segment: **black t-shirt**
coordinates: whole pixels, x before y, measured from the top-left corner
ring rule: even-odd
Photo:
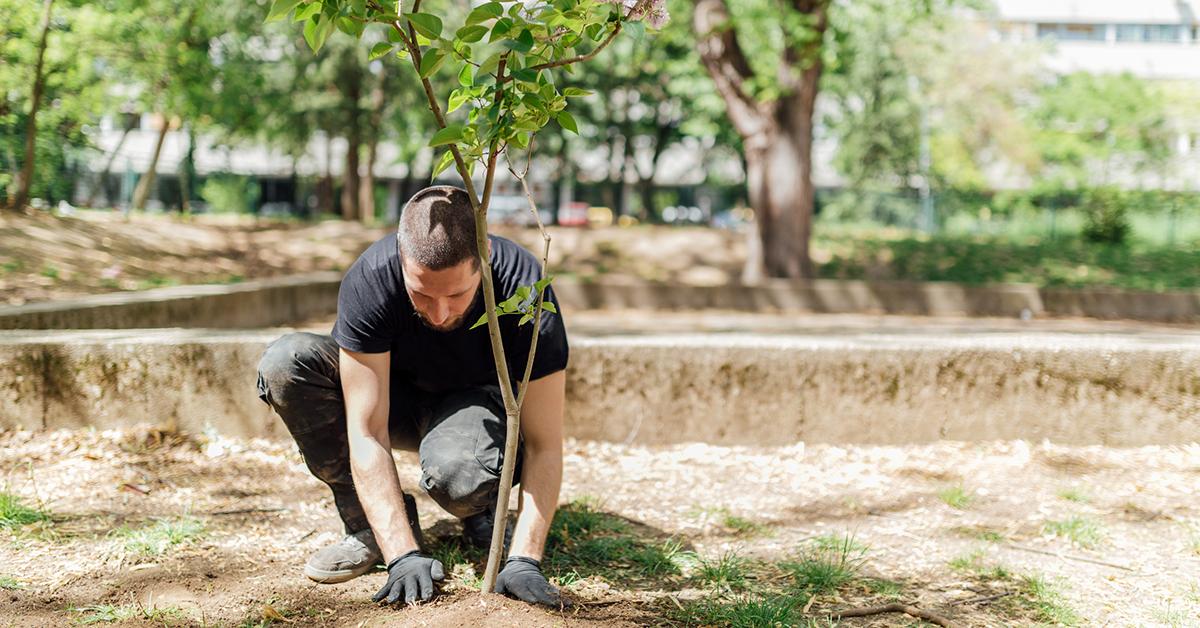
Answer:
[[[391,380],[407,382],[422,390],[436,393],[498,382],[487,326],[468,329],[485,313],[481,283],[478,297],[459,328],[449,332],[433,330],[418,320],[405,288],[396,235],[391,234],[372,244],[347,271],[340,284],[337,319],[331,333],[338,345],[346,350],[363,353],[391,352]],[[529,252],[508,239],[491,235],[491,260],[497,302],[507,299],[521,285],[531,285],[542,277],[539,261]],[[531,381],[566,368],[568,359],[568,346],[565,328],[560,315],[543,311]],[[520,314],[500,316],[500,328],[512,383],[516,386],[525,369],[533,327],[533,321],[519,326]],[[546,288],[546,300],[559,306],[552,288]]]

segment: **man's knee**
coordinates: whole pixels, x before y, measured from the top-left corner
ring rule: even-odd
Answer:
[[[484,467],[475,456],[474,439],[463,442],[441,444],[453,446],[428,447],[429,443],[422,443],[421,462],[422,469],[421,486],[445,511],[462,518],[482,512],[495,498],[499,482],[499,477]]]
[[[261,358],[257,368],[258,380],[258,392],[261,399],[271,405],[277,405],[281,395],[285,395],[293,384],[302,381],[304,371],[311,371],[320,359],[322,337],[308,332],[295,332],[286,334],[269,344]]]

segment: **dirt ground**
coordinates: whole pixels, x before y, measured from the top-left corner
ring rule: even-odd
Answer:
[[[296,626],[600,626],[718,624],[676,611],[750,598],[817,539],[849,533],[863,562],[852,579],[809,599],[795,624],[821,626],[838,609],[897,601],[942,614],[961,626],[1073,624],[1200,626],[1200,445],[1114,449],[1006,442],[888,447],[783,446],[770,448],[720,447],[700,444],[651,448],[568,441],[562,502],[590,503],[602,517],[626,522],[649,547],[673,547],[661,578],[636,578],[559,557],[553,571],[576,605],[562,614],[469,591],[477,564],[446,565],[453,574],[436,603],[407,610],[377,607],[368,600],[385,579],[379,572],[339,585],[315,585],[300,570],[308,554],[341,536],[328,490],[308,474],[292,444],[279,442],[182,437],[165,431],[143,430],[0,434],[1,491],[51,515],[48,520],[0,524],[0,625],[43,626],[114,621],[119,625]],[[456,534],[455,521],[418,492],[418,503],[426,536],[444,544]],[[724,587],[696,569],[733,556],[750,568],[747,582]],[[910,626],[914,618],[893,614],[845,620],[843,625]],[[412,485],[419,473],[414,455],[397,453],[402,482]]]
[[[314,223],[263,221],[244,216],[197,216],[188,220],[166,215],[133,214],[127,219],[117,212],[80,210],[70,216],[0,213],[0,304],[12,305],[122,290],[139,290],[179,284],[225,283],[322,270],[344,271],[369,244],[392,230],[389,226],[372,227],[335,220]],[[554,239],[550,261],[557,274],[584,277],[631,277],[718,285],[738,276],[744,258],[742,237],[730,232],[704,228],[671,228],[647,226],[633,229],[597,229],[549,228]],[[516,239],[531,250],[541,251],[540,237],[535,230],[497,226],[490,231]]]

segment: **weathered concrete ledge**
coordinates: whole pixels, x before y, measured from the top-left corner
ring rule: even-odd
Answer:
[[[118,292],[64,300],[0,307],[0,329],[122,329],[190,327],[252,329],[278,326],[335,313],[341,272],[320,272],[232,284],[186,285],[132,292]]]
[[[575,338],[569,372],[567,433],[580,438],[647,444],[701,441],[719,444],[775,444],[799,441],[845,443],[914,443],[938,440],[1048,439],[1060,443],[1123,446],[1200,442],[1200,341],[1101,334],[1036,333],[1032,334],[919,334],[859,336],[787,336],[729,335]],[[134,331],[0,332],[0,427],[35,429],[116,427],[173,421],[187,431],[214,430],[228,435],[287,438],[282,425],[256,397],[255,368],[264,346],[280,331],[142,330]]]
[[[554,283],[561,303],[566,309],[725,310],[754,312],[869,313],[938,316],[1065,316],[1181,323],[1200,322],[1200,291],[1152,293],[1100,288],[1077,289],[1061,288],[1042,289],[1022,284],[971,286],[945,282],[861,281],[817,280],[802,282],[774,280],[754,286],[736,284],[701,286],[614,279],[591,283],[564,277]],[[328,272],[226,285],[181,286],[137,292],[122,292],[70,300],[0,308],[0,329],[119,329],[185,327],[260,329],[335,315],[340,274]]]

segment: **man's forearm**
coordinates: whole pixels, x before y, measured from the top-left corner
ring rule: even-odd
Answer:
[[[410,551],[419,548],[407,521],[398,474],[389,448],[372,437],[351,438],[350,448],[351,469],[356,491],[384,558],[385,562]]]
[[[561,487],[563,464],[562,450],[560,443],[557,448],[536,449],[527,447],[520,480],[522,509],[519,514],[509,555],[530,557],[540,561],[543,557],[546,539],[557,505]]]

